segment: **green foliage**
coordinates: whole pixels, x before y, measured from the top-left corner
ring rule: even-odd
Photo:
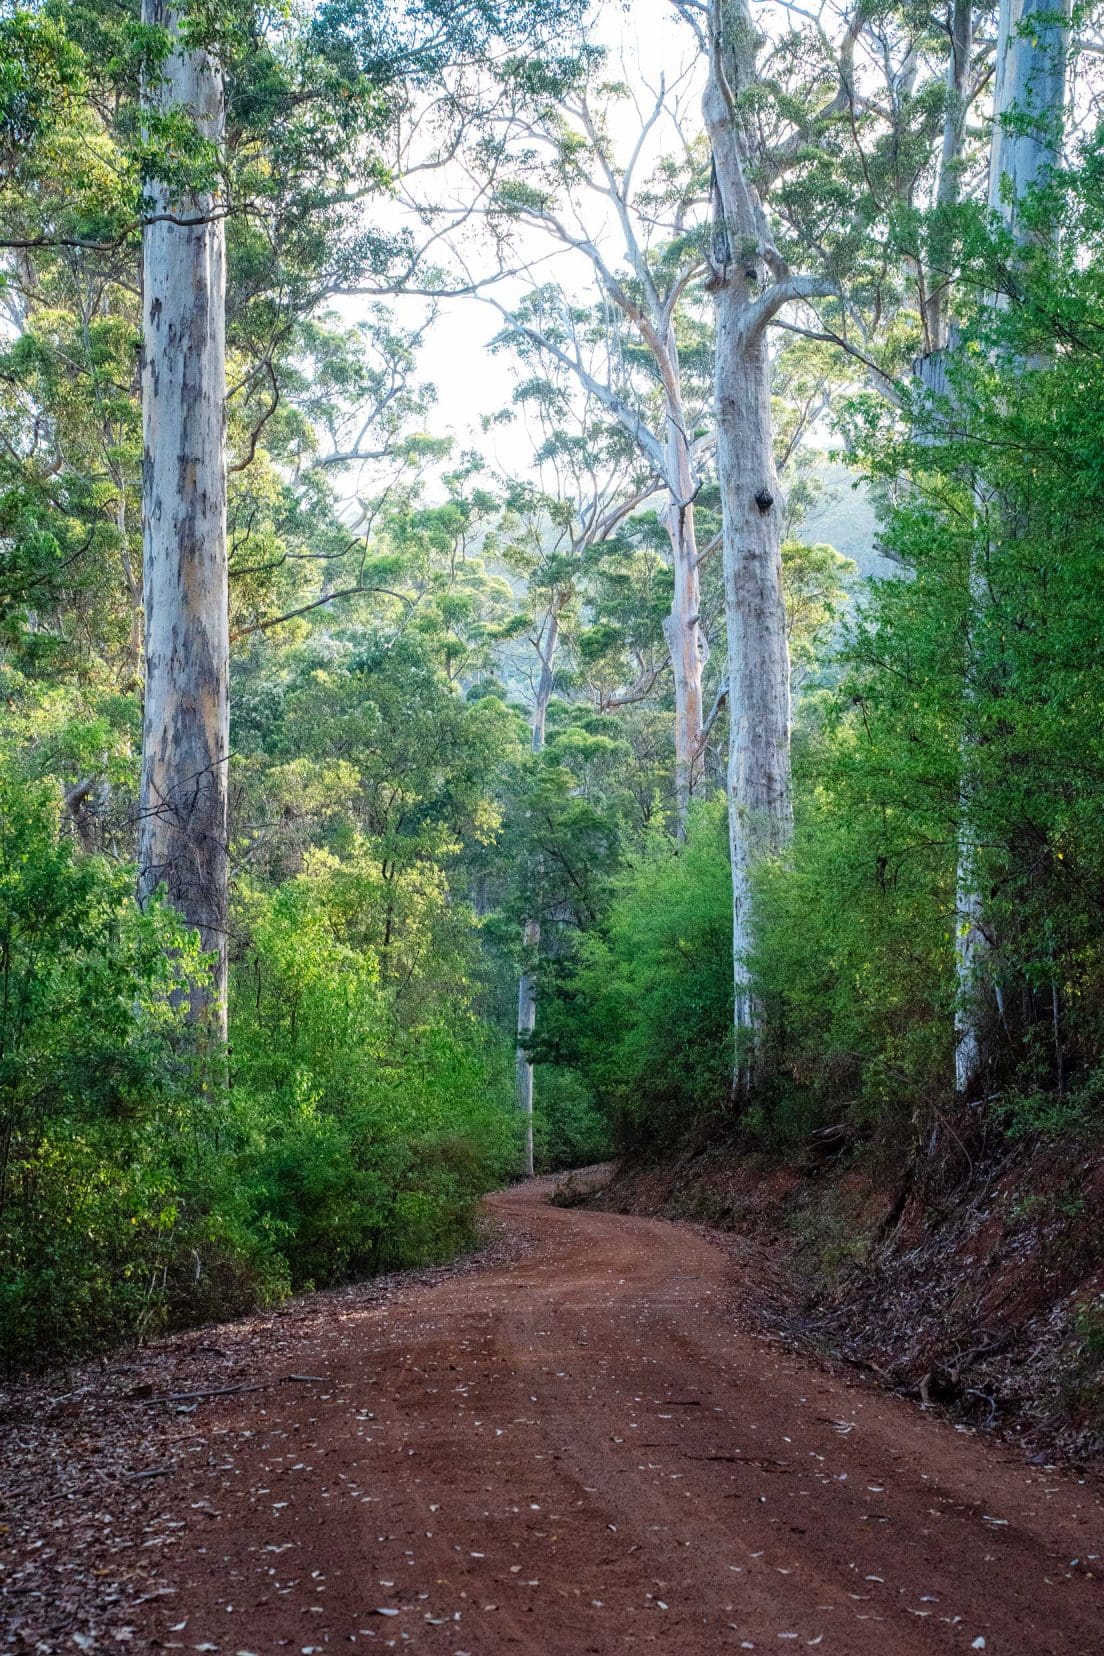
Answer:
[[[250,943],[235,969],[230,1093],[216,1054],[201,1055],[173,1003],[173,990],[195,972],[195,946],[168,911],[134,909],[129,871],[77,853],[61,834],[57,790],[16,774],[9,763],[0,776],[0,1360],[12,1366],[93,1349],[203,1315],[226,1315],[275,1293],[443,1256],[468,1239],[474,1198],[507,1175],[517,1159],[510,1047],[471,1012],[444,886],[432,864],[412,871],[392,909],[406,912],[391,941],[374,923],[382,905],[380,865],[361,844],[343,861],[318,851],[299,876],[270,892],[248,894],[240,915]],[[401,974],[401,997],[388,983]]]
[[[209,1133],[208,1098],[170,997],[194,966],[195,949],[173,915],[154,908],[140,915],[129,899],[129,877],[95,857],[77,857],[59,833],[60,803],[55,786],[27,781],[7,760],[0,771],[0,1360],[10,1364],[86,1349],[145,1330],[159,1319],[170,1279],[190,1269],[190,1250],[208,1235],[204,1216],[183,1194],[196,1188],[194,1151]]]
[[[1099,1294],[1077,1305],[1072,1321],[1071,1339],[1060,1383],[1060,1395],[1065,1408],[1086,1439],[1098,1445],[1104,1425],[1104,1302]]]
[[[608,1118],[596,1103],[578,1072],[549,1065],[538,1065],[535,1072],[534,1139],[534,1162],[537,1173],[586,1166],[606,1159],[612,1153],[613,1139]]]
[[[855,566],[827,544],[808,544],[795,540],[783,541],[781,553],[792,683],[795,694],[800,694],[825,663],[835,627],[842,615],[848,586],[855,576]]]
[[[240,1170],[254,1225],[278,1242],[294,1287],[325,1283],[353,1274],[440,1257],[468,1238],[473,1199],[508,1173],[516,1157],[516,1135],[511,1117],[512,1053],[467,1009],[459,959],[448,989],[436,976],[446,967],[445,949],[430,936],[444,919],[445,895],[440,879],[415,872],[408,878],[402,962],[388,956],[395,946],[385,933],[367,945],[364,926],[380,910],[378,865],[362,845],[344,861],[315,852],[302,874],[270,893],[252,893],[246,905],[251,946],[237,968],[233,1004],[233,1074],[236,1115],[250,1128]],[[400,1000],[388,990],[388,979],[400,971],[405,979]]]
[[[1057,1143],[1078,1141],[1099,1131],[1104,1115],[1104,1069],[1094,1068],[1077,1077],[1071,1087],[1060,1091],[1037,1088],[1030,1090],[1014,1089],[998,1101],[998,1113],[1005,1130],[1013,1139],[1028,1136]]]
[[[659,829],[647,834],[613,882],[612,899],[602,929],[586,935],[541,1029],[537,1053],[578,1069],[625,1145],[669,1144],[726,1108],[731,1081],[732,1055],[731,890],[723,810],[714,803],[693,811],[685,844],[678,845]]]
[[[621,1146],[669,1145],[727,1113],[732,1077],[731,887],[723,803],[715,798],[697,805],[684,846],[675,845],[647,809],[611,818],[611,850],[588,857],[574,834],[570,843],[574,868],[598,873],[588,911],[576,912],[584,935],[573,951],[553,964],[547,973],[552,998],[541,1016],[536,1052],[575,1072],[614,1126]],[[816,684],[843,607],[845,582],[852,567],[830,547],[789,541],[782,548],[795,687]],[[772,886],[763,894],[763,933],[770,938],[769,955],[757,964],[764,996],[774,996],[773,971],[788,990],[809,995],[811,1020],[824,1017],[815,985],[788,985],[784,931],[792,922],[796,933],[806,895],[794,888],[792,918],[776,890],[787,864],[772,872]],[[763,1098],[741,1124],[775,1139],[793,1139],[813,1124],[809,1097]],[[572,754],[570,807],[563,822],[570,833],[586,790],[578,754]],[[554,726],[546,762],[564,758],[580,745],[576,728]],[[840,900],[840,891],[823,887],[816,894],[825,921]],[[560,914],[578,897],[576,892],[557,890],[547,909]],[[865,916],[856,920],[855,948],[867,945]],[[608,776],[599,795],[608,808],[615,798]],[[551,844],[546,839],[544,867],[547,884]],[[842,821],[840,834],[846,843],[852,827]],[[810,689],[805,707],[816,705]],[[803,832],[811,819],[802,811]],[[641,838],[640,823],[652,824]]]
[[[770,1029],[768,1107],[811,1123],[849,1111],[880,1132],[927,1135],[948,1107],[953,1074],[954,938],[961,923],[955,871],[963,832],[971,835],[988,942],[980,979],[968,996],[983,1026],[988,1066],[982,1090],[998,1096],[993,1114],[1006,1131],[1058,1138],[1100,1129],[1099,1069],[1104,1039],[1104,964],[1097,922],[1104,885],[1101,742],[1104,713],[1095,661],[1100,632],[1102,386],[1091,341],[1104,316],[1096,141],[1075,171],[1036,205],[1043,222],[1063,221],[1068,239],[1035,245],[1013,260],[1008,237],[975,221],[962,243],[974,291],[1006,292],[1015,304],[982,307],[966,320],[947,363],[948,393],[937,399],[915,393],[903,425],[856,410],[865,460],[883,500],[882,544],[903,569],[900,577],[871,584],[843,639],[837,688],[812,698],[798,755],[797,834],[792,856],[760,872],[755,970]]]
[[[907,739],[897,748],[891,718],[848,710],[844,689],[821,727],[801,744],[797,755],[797,829],[792,854],[757,871],[754,975],[768,1033],[759,1121],[768,1135],[788,1141],[851,1108],[864,1123],[900,1124],[944,1091],[951,1067],[953,993],[951,948],[954,896],[954,838],[932,834],[929,802],[907,782],[918,746]],[[954,748],[945,757],[953,768]]]

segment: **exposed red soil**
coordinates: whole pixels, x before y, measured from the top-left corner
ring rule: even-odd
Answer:
[[[303,1300],[288,1319],[212,1331],[204,1340],[230,1357],[199,1357],[190,1388],[254,1384],[262,1389],[176,1403],[119,1399],[116,1370],[104,1367],[104,1400],[126,1468],[163,1474],[125,1487],[94,1441],[95,1401],[82,1394],[51,1431],[55,1466],[23,1467],[23,1511],[6,1515],[13,1528],[3,1649],[174,1650],[228,1653],[369,1648],[490,1656],[509,1650],[567,1656],[654,1647],[683,1656],[810,1647],[839,1656],[907,1656],[978,1649],[1004,1656],[1087,1655],[1102,1648],[1104,1512],[1100,1482],[1034,1466],[891,1395],[839,1377],[730,1316],[734,1264],[708,1237],[662,1221],[546,1206],[546,1183],[494,1196],[490,1209],[519,1243],[480,1267],[378,1292]],[[79,1557],[89,1583],[109,1578],[120,1602],[67,1608],[68,1625],[47,1629],[51,1605],[34,1597]],[[43,1532],[36,1549],[26,1517],[34,1509]],[[50,1503],[59,1479],[72,1499]]]
[[[969,1424],[1000,1433],[1033,1456],[1104,1462],[1104,1234],[1096,1220],[1104,1193],[1104,1158],[1098,1150],[1008,1144],[968,1167],[909,1165],[872,1150],[831,1163],[778,1159],[722,1143],[659,1165],[622,1164],[580,1198],[604,1209],[708,1224],[740,1270],[743,1315],[809,1349],[844,1357],[892,1386]]]

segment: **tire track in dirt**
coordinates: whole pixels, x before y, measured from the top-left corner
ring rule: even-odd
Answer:
[[[984,1649],[991,1656],[1087,1656],[1104,1648],[1104,1530],[1099,1484],[1030,1467],[893,1397],[848,1382],[733,1322],[725,1312],[733,1267],[707,1239],[660,1221],[550,1207],[540,1182],[490,1198],[494,1217],[531,1235],[530,1251],[514,1262],[408,1289],[320,1334],[308,1369],[326,1380],[204,1403],[204,1426],[223,1456],[167,1494],[182,1530],[172,1558],[173,1595],[147,1605],[128,1647],[233,1653],[396,1650],[488,1656],[507,1651],[562,1656],[652,1648],[681,1655],[812,1648],[830,1656],[908,1656]]]

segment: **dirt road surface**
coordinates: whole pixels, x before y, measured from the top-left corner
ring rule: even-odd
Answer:
[[[201,1447],[144,1498],[172,1553],[159,1552],[151,1599],[130,1614],[122,1645],[105,1636],[102,1649],[317,1653],[358,1649],[495,1656],[510,1651],[557,1656],[653,1649],[676,1656],[815,1649],[825,1656],[905,1656],[981,1649],[995,1656],[1104,1653],[1104,1526],[1100,1482],[1025,1464],[1008,1449],[964,1433],[899,1399],[836,1376],[734,1321],[727,1311],[733,1265],[698,1233],[657,1221],[550,1207],[539,1183],[491,1198],[496,1218],[529,1234],[529,1247],[510,1263],[406,1290],[319,1333],[306,1356],[315,1380],[201,1401],[188,1427]]]

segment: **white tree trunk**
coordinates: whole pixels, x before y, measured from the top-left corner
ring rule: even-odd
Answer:
[[[1064,120],[1071,0],[1001,0],[995,73],[994,122],[990,156],[989,203],[1019,240],[1027,234],[1019,218],[1027,192],[1041,183],[1060,155]]]
[[[531,972],[526,971],[521,974],[519,981],[518,1006],[518,1043],[516,1057],[516,1083],[517,1105],[522,1117],[523,1129],[523,1171],[531,1178],[534,1172],[534,1087],[533,1066],[526,1047],[521,1043],[534,1033],[536,1018],[536,1002],[535,979]],[[533,955],[539,947],[540,929],[538,922],[527,921],[524,928],[523,943],[527,955]]]
[[[956,1092],[963,1095],[971,1089],[982,1068],[983,1055],[976,983],[988,945],[983,925],[983,908],[979,882],[978,849],[973,828],[971,795],[974,745],[971,733],[970,708],[974,699],[970,676],[971,642],[967,635],[963,661],[965,677],[963,730],[959,742],[954,944],[955,952],[956,995],[954,1019]],[[954,384],[948,376],[948,362],[957,347],[957,337],[951,332],[944,347],[914,361],[913,372],[937,411],[953,398]],[[970,553],[969,586],[971,621],[984,601],[981,567],[975,552]],[[930,1148],[933,1154],[938,1139],[933,1137]]]
[[[972,1090],[984,1066],[977,978],[987,952],[987,942],[982,924],[983,907],[978,878],[977,850],[967,817],[964,813],[957,851],[956,876],[955,968],[956,976],[955,1039],[955,1085],[958,1096],[967,1096]]]
[[[750,1079],[751,1044],[756,1023],[748,963],[751,946],[751,872],[758,857],[785,847],[792,832],[790,761],[790,668],[781,565],[782,506],[774,464],[770,393],[770,365],[764,333],[748,338],[739,293],[723,288],[717,299],[717,458],[722,500],[729,709],[728,807],[733,891],[733,943],[738,1082],[745,1089]]]
[[[728,665],[729,740],[728,807],[733,890],[733,938],[737,1091],[745,1092],[750,1084],[757,1020],[747,961],[752,941],[751,874],[758,857],[786,846],[792,833],[790,750],[790,667],[781,567],[782,502],[775,469],[766,325],[781,306],[805,292],[825,291],[809,278],[791,278],[775,248],[766,213],[753,182],[741,113],[732,89],[745,89],[755,81],[756,36],[745,0],[715,0],[710,27],[710,70],[702,106],[713,155],[715,212],[711,284],[717,305],[716,376],[717,464],[721,492]]]
[[[1065,105],[1070,0],[1001,0],[998,35],[989,182],[989,205],[1019,242],[1029,234],[1020,217],[1028,192],[1041,184],[1060,156]],[[980,882],[977,838],[971,818],[971,741],[968,732],[963,740],[959,839],[956,870],[955,985],[955,1086],[959,1097],[974,1091],[984,1068],[980,983],[986,972],[989,952]],[[969,575],[971,609],[975,616],[988,600],[975,553]]]
[[[152,186],[153,218],[143,236],[143,463],[145,686],[139,853],[139,895],[144,899],[161,886],[216,960],[210,980],[194,985],[190,997],[192,1016],[213,1019],[216,1031],[225,1034],[227,941],[228,594],[227,590],[225,426],[225,267],[223,226],[215,197],[205,194],[172,199],[164,186]],[[224,117],[223,89],[218,67],[204,52],[173,50],[147,100],[154,110],[184,109],[207,140],[222,143]],[[162,0],[144,0],[143,19],[146,25],[176,30],[177,17]]]
[[[946,94],[936,200],[938,207],[947,210],[959,200],[969,97],[969,83],[973,44],[973,0],[953,0],[949,15],[949,32]],[[926,348],[929,353],[945,349],[948,343],[950,281],[948,268],[953,254],[953,232],[949,224],[940,223],[935,234],[931,265],[925,273],[923,313]]]
[[[700,576],[693,501],[697,487],[682,401],[669,395],[667,415],[666,460],[668,499],[661,516],[671,546],[673,585],[671,609],[663,627],[671,659],[675,698],[674,740],[676,813],[679,838],[684,838],[690,803],[701,779],[704,752],[702,693],[702,674],[708,653],[700,617]],[[678,382],[678,366],[672,341],[673,379]]]
[[[533,1066],[525,1043],[535,1030],[537,1004],[535,977],[532,971],[525,969],[519,978],[516,1062],[516,1103],[523,1119],[523,1168],[530,1178],[534,1171],[534,1087]],[[532,751],[539,754],[544,747],[547,715],[555,678],[555,666],[560,624],[560,598],[554,594],[548,618],[547,632],[540,646],[541,668],[532,717]],[[523,946],[527,963],[532,961],[539,949],[541,933],[539,920],[530,918],[525,921],[523,929]]]

